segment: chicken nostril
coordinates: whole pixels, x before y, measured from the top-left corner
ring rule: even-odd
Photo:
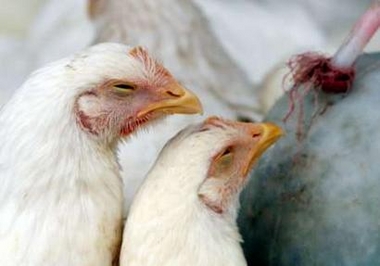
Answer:
[[[166,91],[165,93],[170,96],[173,97],[179,97],[182,95],[178,94],[177,94],[172,91]]]
[[[260,135],[259,133],[256,133],[252,135],[253,138],[257,138],[261,136]]]

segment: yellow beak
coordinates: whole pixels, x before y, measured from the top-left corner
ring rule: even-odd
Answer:
[[[277,141],[280,137],[284,135],[284,133],[282,129],[278,126],[274,124],[270,123],[262,123],[258,124],[255,124],[261,127],[261,135],[259,140],[253,147],[250,152],[250,158],[251,158],[249,162],[243,170],[244,177],[246,175],[247,175],[250,170],[252,166],[269,147]]]
[[[138,118],[154,111],[161,111],[170,114],[195,114],[199,113],[202,114],[203,112],[202,104],[201,103],[197,96],[177,83],[173,83],[163,88],[163,93],[166,99],[169,95],[171,98],[156,102],[149,105],[137,114]]]

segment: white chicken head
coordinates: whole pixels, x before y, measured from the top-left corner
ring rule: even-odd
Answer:
[[[77,87],[81,88],[75,102],[75,111],[76,119],[81,129],[96,137],[112,139],[127,136],[143,124],[170,114],[178,113],[185,114],[200,113],[202,109],[200,102],[195,95],[181,86],[166,68],[150,57],[147,51],[140,47],[132,48],[119,44],[106,43],[97,45],[78,55],[65,67],[76,73],[72,77]]]
[[[215,117],[210,117],[203,123],[184,129],[166,145],[161,154],[154,170],[162,169],[166,171],[170,171],[170,175],[158,175],[164,178],[176,174],[178,180],[166,180],[172,184],[178,184],[176,188],[182,195],[195,195],[204,204],[215,213],[236,212],[238,196],[252,167],[265,150],[278,140],[283,133],[280,127],[270,123],[245,123],[226,120]]]

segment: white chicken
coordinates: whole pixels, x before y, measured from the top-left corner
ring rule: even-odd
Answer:
[[[248,173],[261,154],[282,135],[282,129],[270,123],[258,124],[234,122],[213,117],[201,123],[186,128],[166,144],[135,198],[125,226],[120,262],[120,266],[154,266],[158,265],[173,266],[242,266],[246,264],[240,244],[241,238],[235,221],[238,209],[238,198]]]
[[[0,115],[0,265],[5,266],[106,266],[110,266],[117,256],[121,239],[123,192],[115,148],[119,140],[128,136],[142,126],[171,113],[196,113],[202,109],[196,96],[181,87],[168,71],[150,57],[144,49],[109,43],[95,46],[74,56],[56,62],[34,73],[3,108]]]

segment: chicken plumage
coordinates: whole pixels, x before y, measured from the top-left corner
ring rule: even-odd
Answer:
[[[74,56],[63,59],[33,73],[30,77],[3,108],[0,115],[0,266],[52,266],[102,266],[111,265],[118,253],[121,237],[123,196],[121,179],[115,149],[117,142],[151,121],[172,113],[194,113],[202,110],[199,101],[193,94],[182,88],[166,69],[151,58],[144,49],[108,43],[95,46]]]
[[[151,266],[155,265],[176,266],[180,265],[187,266],[237,266],[246,265],[240,244],[241,238],[235,221],[238,209],[238,197],[250,169],[264,151],[282,135],[281,129],[273,124],[258,124],[234,122],[213,117],[202,123],[187,127],[166,144],[133,201],[124,232],[120,266]]]

